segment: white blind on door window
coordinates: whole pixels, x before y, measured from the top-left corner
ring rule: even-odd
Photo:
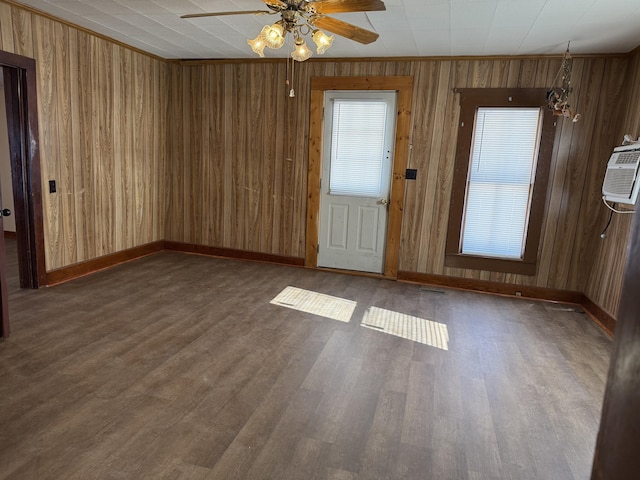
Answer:
[[[335,99],[333,107],[333,123],[331,145],[330,193],[337,195],[368,196],[374,197],[380,195],[382,188],[382,179],[387,103],[381,100],[345,100]]]
[[[467,187],[461,251],[466,254],[517,259],[523,255],[539,143],[541,108],[498,108],[482,107],[477,110]]]

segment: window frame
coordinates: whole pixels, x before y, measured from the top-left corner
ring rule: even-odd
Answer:
[[[555,134],[556,123],[552,113],[545,108],[546,88],[517,89],[491,88],[483,89],[459,89],[455,92],[460,94],[460,111],[451,196],[449,221],[445,251],[445,266],[451,267],[530,275],[535,275],[537,270],[538,251],[540,242]],[[476,113],[478,107],[541,107],[543,117],[536,171],[534,179],[523,257],[519,259],[512,259],[461,254],[462,226],[466,197],[466,190],[471,158],[471,152]]]

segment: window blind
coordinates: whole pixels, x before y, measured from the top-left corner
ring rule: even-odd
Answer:
[[[541,108],[482,107],[477,109],[467,185],[461,251],[465,254],[515,259],[522,258],[524,248],[540,135]]]
[[[382,178],[384,151],[384,143],[387,106],[386,102],[379,100],[348,100],[336,99],[333,106],[333,123],[331,145],[330,193],[336,195],[367,196],[373,197],[379,196],[382,189]]]

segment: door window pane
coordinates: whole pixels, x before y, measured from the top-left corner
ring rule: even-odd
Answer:
[[[334,100],[331,148],[330,193],[334,195],[366,196],[375,197],[380,196],[382,190],[387,106],[386,102],[378,100],[338,100]]]

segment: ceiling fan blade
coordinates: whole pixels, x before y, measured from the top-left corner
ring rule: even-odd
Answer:
[[[307,1],[307,3],[316,13],[327,14],[353,12],[380,11],[386,10],[385,3],[381,0],[319,0],[315,1]]]
[[[250,11],[238,11],[216,12],[206,13],[190,14],[182,15],[180,18],[186,19],[191,18],[195,18],[217,16],[237,15],[244,14],[270,14],[273,12],[262,10],[254,10]]]
[[[311,24],[317,27],[350,39],[363,44],[368,44],[374,42],[379,36],[379,34],[370,31],[348,23],[334,18],[323,16],[317,16],[309,20]]]

